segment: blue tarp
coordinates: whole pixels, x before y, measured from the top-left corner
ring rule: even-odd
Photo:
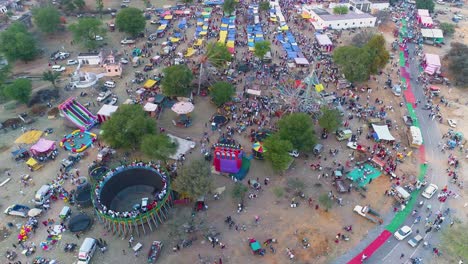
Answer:
[[[179,24],[178,26],[180,30],[181,29],[185,28],[187,23],[186,19],[182,19]]]
[[[162,25],[167,24],[169,24],[169,21],[167,20],[160,20],[160,22],[158,22]]]

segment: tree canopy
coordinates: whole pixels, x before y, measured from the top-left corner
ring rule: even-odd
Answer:
[[[207,45],[206,52],[206,60],[208,60],[211,64],[217,68],[223,68],[226,64],[228,62],[232,60],[232,55],[229,51],[227,47],[222,43],[216,42],[212,42]]]
[[[381,34],[372,36],[368,42],[363,47],[345,46],[335,49],[333,56],[335,63],[339,65],[341,70],[349,81],[354,82],[361,82],[369,79],[370,74],[375,74],[387,64],[390,56],[385,47],[385,40]]]
[[[264,0],[260,2],[259,5],[259,9],[263,11],[269,11],[270,9],[270,2],[266,0]]]
[[[432,13],[434,12],[435,4],[433,0],[416,0],[416,8],[419,9],[427,9]]]
[[[222,81],[214,84],[210,92],[210,93],[212,100],[218,107],[223,105],[225,103],[231,101],[233,96],[235,93],[235,87],[231,84],[227,82],[222,82]]]
[[[152,135],[156,134],[156,123],[154,119],[148,116],[140,105],[121,105],[118,109],[112,116],[112,118],[105,122],[102,126],[103,133],[102,138],[114,148],[133,149],[139,148],[145,135]]]
[[[245,195],[248,191],[248,187],[243,184],[240,182],[236,182],[231,192],[232,198],[240,202],[242,202],[245,197]]]
[[[85,6],[86,4],[84,0],[63,0],[61,1],[61,5],[66,11],[71,12],[73,12],[77,10],[82,10]]]
[[[283,117],[278,123],[279,130],[278,132],[281,139],[289,141],[292,144],[293,148],[302,151],[310,151],[314,146],[316,142],[316,138],[314,129],[314,125],[310,116],[304,113],[293,113]],[[285,150],[287,151],[293,149],[290,148]]]
[[[325,211],[327,211],[332,207],[333,203],[333,202],[329,196],[325,193],[324,193],[320,195],[318,200],[321,205],[325,208]]]
[[[327,107],[323,107],[321,112],[322,114],[318,121],[320,126],[328,131],[335,131],[341,126],[342,122],[342,117],[337,109],[331,109]]]
[[[466,250],[466,246],[468,242],[468,232],[466,232],[468,225],[465,221],[465,223],[457,221],[455,221],[454,225],[449,228],[445,228],[442,232],[441,239],[441,246],[444,253],[444,257],[448,258],[451,262],[449,263],[457,263],[460,259],[464,260],[468,259],[468,251]]]
[[[102,12],[104,7],[103,0],[96,0],[96,9],[99,13],[101,18],[102,18]]]
[[[165,96],[172,97],[177,96],[186,97],[190,94],[191,90],[191,84],[193,79],[193,75],[191,70],[185,65],[174,65],[163,69],[164,77],[161,83],[163,92]]]
[[[120,30],[129,34],[132,36],[136,36],[140,33],[144,31],[146,23],[146,20],[141,10],[137,8],[133,8],[129,7],[130,8],[125,8],[120,10],[117,15],[115,21],[116,27]]]
[[[293,158],[287,153],[293,149],[293,145],[290,141],[282,139],[278,133],[277,133],[267,138],[264,142],[264,149],[266,150],[263,154],[266,160],[267,160],[272,164],[272,168],[276,171],[280,172],[284,171],[289,168]]]
[[[57,89],[56,82],[59,77],[61,73],[59,72],[57,72],[49,70],[44,72],[43,73],[42,80],[51,82],[51,83],[55,89],[56,87]]]
[[[37,56],[38,52],[36,45],[36,41],[28,31],[25,25],[19,22],[12,23],[6,30],[0,33],[0,53],[3,53],[10,63],[16,60],[29,61],[33,60]]]
[[[95,49],[98,45],[98,41],[96,40],[96,36],[103,36],[106,31],[103,26],[101,19],[91,18],[82,18],[78,20],[78,22],[70,25],[69,28],[72,33],[74,42],[81,44],[88,49]]]
[[[254,53],[259,59],[263,59],[267,52],[271,50],[270,49],[271,43],[268,41],[258,41],[260,42],[255,42],[254,46],[255,48]]]
[[[61,23],[61,17],[59,12],[55,7],[51,6],[46,6],[44,7],[36,8],[32,11],[34,22],[41,32],[46,33],[52,33],[57,31],[58,30]]]
[[[28,103],[31,96],[32,91],[32,87],[31,80],[23,78],[20,78],[15,80],[10,84],[4,87],[3,91],[4,93],[8,98],[16,100],[22,103]]]
[[[177,149],[177,145],[176,142],[173,142],[170,137],[164,134],[150,134],[144,136],[142,140],[140,148],[143,153],[149,157],[153,159],[161,160],[166,161],[169,157],[171,155],[175,153]]]
[[[187,165],[178,170],[178,174],[172,185],[173,189],[179,193],[186,195],[192,199],[197,199],[209,193],[213,188],[213,179],[211,171],[211,166],[208,162],[201,158],[197,158],[199,159],[192,160],[190,164]]]
[[[453,36],[453,35],[455,32],[455,24],[451,23],[443,22],[440,25],[440,29],[443,31],[444,35],[448,37]]]
[[[468,46],[461,43],[456,42],[451,44],[451,48],[449,52],[446,56],[449,66],[449,70],[454,77],[456,85],[459,85],[466,88],[468,87]]]
[[[374,28],[368,29],[370,28],[366,28],[361,30],[356,34],[354,35],[351,41],[351,43],[355,46],[360,47],[360,48],[365,46],[371,39],[376,33],[376,31]]]
[[[5,82],[8,77],[10,73],[11,68],[10,65],[7,65],[0,67],[0,100],[5,98],[6,96],[4,93],[4,89],[6,84],[5,83]],[[0,59],[4,59],[2,58],[0,58]]]
[[[228,16],[232,15],[232,14],[235,10],[237,3],[235,0],[224,0],[223,7],[223,9],[224,13],[228,15]]]
[[[349,10],[347,6],[340,5],[333,7],[333,13],[338,15],[342,15],[347,14]]]

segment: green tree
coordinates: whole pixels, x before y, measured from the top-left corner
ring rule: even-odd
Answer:
[[[271,43],[268,41],[258,41],[260,42],[255,42],[254,46],[255,48],[254,53],[259,59],[263,59],[264,57],[270,49]]]
[[[179,169],[178,174],[176,178],[173,183],[173,187],[178,193],[185,194],[192,199],[197,199],[209,193],[213,188],[213,179],[211,169],[211,165],[203,159],[199,158],[192,161],[190,164]]]
[[[3,53],[10,63],[16,60],[21,60],[26,62],[35,59],[38,53],[36,45],[36,41],[28,31],[24,24],[17,22],[11,24],[7,29],[0,34],[0,53]]]
[[[329,208],[330,210],[333,204],[333,201],[327,196],[329,195],[325,193],[321,195],[320,195],[318,200],[321,205],[326,209],[324,210],[328,212]]]
[[[96,36],[103,36],[106,32],[100,19],[92,18],[82,18],[78,20],[78,22],[70,25],[69,28],[72,33],[74,42],[82,44],[85,47],[89,49],[95,49],[98,45],[98,41],[96,40]]]
[[[455,84],[465,88],[468,87],[468,46],[461,43],[456,42],[451,44],[451,48],[447,55],[447,59],[449,66],[449,70],[454,77],[455,81]]]
[[[141,105],[121,105],[118,109],[112,116],[113,117],[103,124],[101,129],[103,132],[102,138],[114,148],[133,149],[139,148],[145,135],[154,135],[156,132],[156,124],[155,120],[147,115],[142,108]]]
[[[170,137],[164,134],[150,134],[144,136],[142,140],[140,148],[142,152],[150,158],[160,160],[167,161],[170,155],[174,154],[177,150],[177,146],[176,142],[172,141]]]
[[[5,83],[10,73],[11,68],[9,64],[0,67],[0,100],[1,100],[5,99],[6,95],[4,93],[4,89],[6,85],[6,83]],[[4,58],[0,57],[0,61],[1,60]]]
[[[57,79],[59,78],[61,73],[59,72],[57,72],[49,70],[44,72],[43,73],[42,80],[51,82],[54,88],[57,88],[56,83]]]
[[[259,4],[259,9],[263,11],[265,11],[265,12],[270,10],[270,5],[269,1],[261,1]]]
[[[223,69],[227,65],[227,61],[228,62],[232,60],[232,55],[229,51],[227,47],[222,43],[216,42],[208,43],[205,54],[201,57],[200,62],[198,81],[198,89],[197,94],[199,95],[200,93],[202,78],[207,72],[204,70],[209,64],[214,66],[219,70]]]
[[[100,15],[101,20],[102,18],[102,12],[104,7],[103,0],[96,0],[96,9],[99,13]]]
[[[84,0],[63,0],[61,1],[61,5],[66,11],[71,12],[73,12],[77,10],[83,10],[86,4]]]
[[[293,148],[299,150],[303,151],[307,151],[311,150],[315,146],[316,140],[314,128],[314,125],[310,116],[304,113],[295,113],[288,115],[284,116],[278,123],[279,130],[278,132],[281,139],[291,142]],[[293,149],[291,148],[285,150],[288,151]]]
[[[279,134],[274,134],[265,140],[264,147],[267,151],[264,152],[265,159],[269,161],[272,165],[272,167],[275,171],[282,172],[288,169],[293,159],[287,152],[293,150],[293,145],[290,141],[286,140],[280,138]]]
[[[21,78],[15,80],[10,84],[5,87],[3,91],[8,98],[16,100],[22,103],[28,103],[29,100],[31,96],[32,90],[32,85],[30,79]]]
[[[214,84],[210,93],[212,100],[218,107],[223,105],[225,103],[231,101],[233,96],[235,93],[235,87],[231,84],[227,82],[218,82]]]
[[[367,49],[350,46],[344,46],[338,48],[334,50],[333,54],[333,58],[334,62],[338,65],[345,76],[349,81],[354,82],[362,82],[368,80],[370,75],[370,65],[372,60],[370,55]]]
[[[55,7],[51,6],[46,6],[44,7],[36,8],[32,11],[34,22],[41,32],[49,34],[57,31],[58,30],[61,23],[60,14],[58,10]]]
[[[327,107],[323,107],[321,111],[322,114],[318,121],[320,126],[330,132],[335,131],[341,126],[342,122],[342,117],[337,109],[331,109]]]
[[[231,16],[232,14],[235,10],[237,3],[235,0],[224,0],[223,6],[223,10],[226,15],[227,13],[227,16]]]
[[[335,6],[333,9],[333,13],[338,15],[342,15],[347,14],[349,10],[348,11],[348,7],[340,5],[339,6]]]
[[[146,23],[146,20],[141,10],[136,8],[125,8],[118,12],[116,19],[116,25],[118,29],[124,31],[132,36],[136,36],[140,33],[144,31]]]
[[[193,79],[193,75],[191,70],[185,65],[174,65],[163,69],[164,77],[162,81],[162,88],[164,95],[171,97],[178,96],[186,97],[190,94],[191,90],[191,83]]]
[[[182,0],[183,3],[188,4],[193,3],[193,0]]]
[[[248,191],[248,187],[243,184],[240,182],[236,182],[234,185],[234,186],[231,193],[233,199],[240,202],[244,201],[245,195]]]
[[[364,47],[371,39],[371,38],[375,36],[377,31],[375,29],[371,28],[372,29],[366,28],[354,35],[351,41],[352,45],[356,46],[360,48]]]
[[[430,10],[428,11],[432,13],[434,12],[435,4],[433,0],[416,0],[416,8],[419,9],[425,9]]]
[[[466,250],[466,246],[468,242],[468,232],[466,232],[468,226],[467,222],[463,223],[456,221],[454,225],[449,228],[444,228],[446,229],[442,232],[441,241],[441,246],[444,257],[449,259],[451,262],[449,263],[457,263],[461,260],[468,260],[468,251]]]
[[[440,25],[440,29],[443,31],[444,35],[450,37],[451,35],[452,37],[455,32],[455,24],[451,23],[443,22]]]
[[[371,58],[371,62],[369,70],[371,74],[377,74],[380,69],[384,68],[387,63],[388,63],[390,56],[389,52],[387,51],[385,47],[386,42],[383,36],[384,35],[379,34],[378,35],[374,35],[364,47],[368,52]]]

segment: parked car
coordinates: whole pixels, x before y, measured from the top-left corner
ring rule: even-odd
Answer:
[[[152,20],[151,19],[150,24],[157,24],[160,22],[157,20]]]
[[[408,241],[408,244],[413,247],[413,248],[418,246],[421,242],[423,239],[423,237],[419,234],[415,236]]]
[[[104,84],[104,86],[110,88],[114,88],[116,87],[116,83],[113,81],[106,81]]]
[[[121,58],[120,61],[120,63],[124,64],[128,64],[129,62],[127,59],[123,58]]]
[[[58,72],[62,72],[66,70],[67,69],[63,66],[59,65],[53,65],[52,67],[52,71]]]
[[[135,40],[130,38],[126,38],[124,39],[119,43],[124,44],[134,44],[135,42]]]
[[[76,60],[67,60],[67,65],[74,65],[78,64],[78,61]]]
[[[97,101],[100,102],[101,102],[108,98],[112,93],[111,91],[105,91],[107,92],[103,92],[99,93],[98,98],[97,96]]]
[[[118,97],[117,96],[113,96],[109,101],[107,104],[112,105],[116,105],[118,101]]]
[[[123,3],[119,6],[122,8],[126,8],[129,6],[127,4],[123,4]]]
[[[28,215],[28,211],[31,209],[27,206],[18,204],[14,204],[6,208],[6,209],[4,212],[5,214],[14,216],[27,217]]]
[[[403,240],[409,236],[412,232],[412,230],[408,225],[407,227],[406,225],[402,227],[395,232],[394,235],[397,240]]]
[[[447,119],[448,125],[453,128],[456,128],[457,124],[457,121],[452,119]]]
[[[102,36],[96,35],[95,38],[96,41],[103,41],[104,38]]]
[[[289,155],[295,158],[298,158],[299,156],[299,152],[297,150],[293,150],[287,153],[289,154]]]
[[[436,193],[438,189],[437,185],[433,184],[429,184],[431,185],[427,186],[425,190],[423,191],[422,196],[428,199],[429,199]]]
[[[123,0],[122,3],[130,3],[130,0]]]

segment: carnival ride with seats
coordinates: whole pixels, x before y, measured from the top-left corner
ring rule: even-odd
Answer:
[[[245,156],[244,152],[241,147],[232,145],[222,144],[214,144],[215,151],[214,149],[213,166],[217,172],[227,173],[234,177],[238,180],[242,180],[246,175],[250,167],[250,159]]]
[[[60,147],[62,147],[66,150],[72,151],[74,153],[78,153],[83,151],[90,147],[97,137],[96,134],[81,130],[76,130],[71,133],[67,135],[62,139],[60,143]]]
[[[97,124],[97,117],[94,115],[82,105],[73,97],[66,100],[58,107],[61,112],[65,118],[71,122],[81,130],[90,130],[93,126]]]

